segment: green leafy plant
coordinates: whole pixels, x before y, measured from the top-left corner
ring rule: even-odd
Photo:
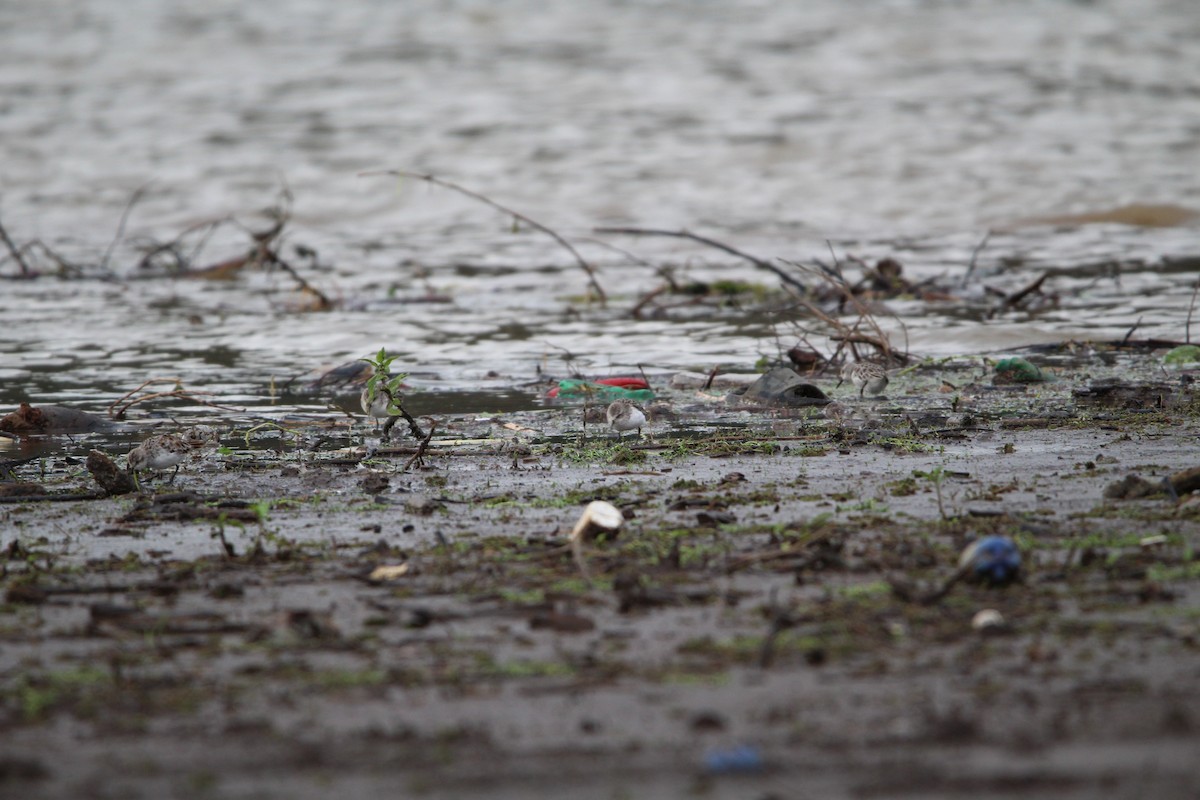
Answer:
[[[942,489],[943,482],[946,476],[946,471],[944,466],[939,466],[931,470],[927,471],[913,470],[913,478],[924,478],[930,480],[933,484],[936,495],[938,508],[940,517],[944,521],[949,520],[944,505]]]
[[[385,348],[381,347],[377,354],[371,358],[361,358],[357,360],[372,365],[373,372],[367,383],[368,407],[373,404],[382,386],[386,389],[390,397],[388,409],[389,413],[400,413],[400,407],[396,400],[399,396],[400,387],[404,379],[408,377],[408,373],[390,374],[390,366],[397,356],[388,356]]]

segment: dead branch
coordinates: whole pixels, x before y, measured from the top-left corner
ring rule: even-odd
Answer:
[[[988,242],[993,232],[989,229],[985,234],[981,241],[977,244],[972,253],[967,270],[964,275],[960,284],[960,288],[965,288],[976,267],[978,257]]]
[[[427,438],[425,433],[421,430],[415,420],[402,406],[398,406],[400,413],[396,415],[389,416],[383,426],[381,435],[383,440],[389,440],[391,428],[394,427],[398,420],[402,418],[408,423],[410,429],[410,433],[419,441]]]
[[[641,319],[642,310],[655,298],[670,289],[669,284],[663,284],[643,295],[630,311],[630,316],[635,319]]]
[[[269,228],[258,231],[252,230],[230,218],[221,221],[232,221],[242,227],[255,242],[254,248],[243,256],[236,257],[202,269],[188,271],[185,276],[191,278],[227,279],[243,268],[252,265],[276,266],[290,276],[299,286],[300,291],[317,299],[315,310],[326,311],[335,307],[334,302],[325,294],[309,282],[285,259],[280,255],[275,244],[280,238],[290,218],[291,193],[284,189],[282,206],[269,210],[273,221]],[[221,222],[213,223],[214,229]]]
[[[153,242],[146,245],[142,257],[137,266],[139,270],[151,267],[151,261],[161,253],[170,253],[174,258],[177,271],[183,272],[189,277],[204,277],[205,269],[191,270],[190,266],[200,254],[208,240],[220,226],[235,221],[230,215],[213,220],[209,220],[191,225],[183,230],[173,239],[164,243]],[[203,231],[200,241],[192,248],[190,254],[184,255],[180,251],[184,238],[198,231]]]
[[[415,463],[419,466],[423,466],[423,457],[436,428],[436,421],[431,417],[424,417],[430,421],[430,428],[428,433],[420,443],[415,453],[411,456],[402,469],[404,473]],[[409,418],[410,423],[415,426],[415,422]]]
[[[335,305],[326,295],[307,281],[285,260],[273,249],[265,244],[260,244],[259,257],[263,262],[277,266],[291,276],[299,285],[301,290],[317,298],[318,304],[316,310],[325,311],[332,309]]]
[[[1017,306],[1027,297],[1032,294],[1039,291],[1042,285],[1049,275],[1049,272],[1043,272],[1040,276],[1020,290],[1011,294],[1005,295],[1002,301],[988,312],[987,317],[990,319],[1001,313]]]
[[[551,228],[529,217],[499,203],[483,195],[451,182],[443,180],[429,174],[423,174],[405,170],[382,170],[358,173],[360,177],[367,176],[387,175],[417,179],[458,193],[489,206],[546,234],[568,251],[587,275],[590,284],[601,304],[606,305],[607,296],[597,279],[594,268],[567,240]]]
[[[1121,341],[1121,346],[1123,347],[1127,345],[1132,335],[1141,324],[1143,317],[1139,316],[1134,325],[1130,328]]]
[[[1190,343],[1190,330],[1193,312],[1196,304],[1197,293],[1200,292],[1200,277],[1195,282],[1189,305],[1185,326],[1185,343]]]
[[[22,251],[15,245],[2,225],[0,225],[0,238],[1,239],[20,268],[22,277],[32,277],[32,272],[28,264],[24,259]]]
[[[100,265],[101,270],[107,270],[108,264],[112,254],[115,249],[123,239],[129,215],[134,207],[149,188],[148,184],[137,189],[132,195],[126,204],[119,219],[117,229],[101,260]]]
[[[898,355],[891,346],[890,338],[877,322],[868,308],[853,292],[845,278],[841,273],[840,264],[835,261],[835,268],[812,269],[796,262],[778,259],[802,270],[809,272],[830,285],[859,315],[852,326],[822,311],[814,304],[804,299],[799,300],[799,304],[824,323],[834,329],[838,334],[828,338],[847,344],[868,344],[876,349],[887,363],[894,361],[907,362],[907,346],[904,353]],[[874,333],[874,337],[859,331],[865,323]],[[836,361],[841,345],[832,354],[829,361]],[[901,326],[908,335],[901,321]]]
[[[886,340],[880,340],[875,337],[864,334],[849,334],[851,335],[839,336],[836,335],[828,337],[833,341],[841,342],[848,345],[854,345],[858,344],[871,346],[880,352],[889,352]]]
[[[657,270],[661,270],[661,268],[629,251],[597,238],[586,237],[579,240],[580,241],[598,246],[616,253],[624,257],[633,263],[648,267]]]
[[[111,404],[108,408],[108,414],[111,419],[123,419],[127,411],[135,405],[153,400],[169,397],[192,400],[203,405],[230,411],[241,412],[245,410],[218,404],[202,398],[206,396],[215,396],[210,392],[197,392],[184,389],[181,380],[176,378],[153,378],[144,382]],[[168,391],[151,392],[136,398],[129,400],[133,395],[154,383],[170,383],[175,385],[175,389]]]
[[[10,255],[0,259],[0,264],[12,258],[17,261],[21,269],[19,274],[11,276],[0,276],[5,279],[30,279],[39,277],[41,273],[27,260],[27,256],[37,253],[42,257],[48,259],[56,264],[59,270],[58,276],[64,278],[71,276],[82,276],[82,268],[63,257],[39,239],[32,240],[17,248],[0,227],[0,238],[3,238],[10,251]]]
[[[598,234],[630,235],[637,236],[660,236],[689,239],[746,260],[760,268],[771,272],[786,284],[803,294],[808,294],[808,288],[801,282],[783,270],[769,262],[713,239],[695,234],[685,230],[675,231],[626,227],[601,227],[593,230]]]

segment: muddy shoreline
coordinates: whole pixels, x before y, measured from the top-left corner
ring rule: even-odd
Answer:
[[[655,422],[640,445],[581,435],[578,407],[484,417],[446,417],[421,463],[404,472],[414,443],[401,441],[356,464],[353,450],[232,449],[188,464],[174,483],[111,499],[0,504],[5,555],[0,623],[0,788],[21,796],[310,796],[389,789],[415,796],[745,797],[919,795],[1194,796],[1200,780],[1193,753],[1200,719],[1197,679],[1200,508],[1192,496],[1110,500],[1105,488],[1133,472],[1152,482],[1195,465],[1200,406],[1180,372],[1163,382],[1158,353],[1139,353],[1054,369],[1054,382],[1015,388],[962,380],[951,364],[924,364],[893,383],[887,400],[842,399],[849,413],[736,409],[693,392],[664,392],[675,418]],[[1024,578],[1005,588],[960,584],[933,603],[919,597],[951,573],[963,545],[988,533],[1010,536],[1022,550]],[[588,583],[564,542],[584,504],[599,497],[621,507],[629,521],[616,540],[587,547]],[[68,456],[14,469],[15,477],[56,493],[94,490],[79,459]],[[1079,388],[1104,384],[1107,369],[1130,377],[1131,392],[1099,401]],[[971,621],[982,608],[1000,612],[1004,625],[981,633]],[[960,387],[953,397],[936,389],[947,377]]]

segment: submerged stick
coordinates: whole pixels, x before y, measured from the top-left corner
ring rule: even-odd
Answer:
[[[601,227],[593,229],[596,234],[612,234],[642,236],[660,236],[689,239],[746,260],[760,268],[771,272],[786,284],[802,293],[807,293],[808,289],[804,284],[786,272],[769,262],[713,239],[695,234],[685,230],[676,231],[627,227]]]
[[[597,279],[594,269],[566,239],[549,227],[523,214],[501,204],[479,193],[429,174],[425,174],[404,170],[382,170],[358,173],[360,177],[367,176],[387,175],[417,179],[458,193],[489,206],[546,234],[568,251],[587,275],[590,284],[602,305],[606,304],[607,296]]]

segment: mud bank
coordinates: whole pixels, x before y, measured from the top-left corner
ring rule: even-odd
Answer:
[[[0,607],[0,788],[25,797],[306,797],[386,791],[425,797],[721,797],[872,796],[997,797],[1053,791],[1056,796],[1195,796],[1198,695],[1200,505],[1191,496],[1110,500],[1105,488],[1133,472],[1152,482],[1196,464],[1199,407],[1187,380],[1158,381],[1154,359],[1137,356],[1111,368],[1143,378],[1125,393],[1079,391],[1102,386],[1103,363],[1054,370],[1057,381],[1028,387],[990,387],[968,365],[925,364],[894,380],[888,400],[843,399],[843,414],[730,408],[697,393],[668,394],[674,419],[651,422],[648,439],[616,443],[567,408],[489,418],[446,417],[421,460],[409,439],[362,457],[360,428],[340,447],[302,448],[299,432],[276,450],[242,449],[227,432],[226,451],[185,465],[176,481],[115,498],[71,500],[66,495],[94,490],[79,458],[69,456],[16,466],[12,476],[54,499],[20,498],[1,504],[4,603]],[[988,534],[1011,536],[1022,552],[1024,578],[1004,588],[959,583],[935,598],[967,542]],[[620,535],[573,557],[565,540],[585,503],[610,500],[628,517]],[[971,621],[984,608],[998,611],[1003,623],[978,631]]]

